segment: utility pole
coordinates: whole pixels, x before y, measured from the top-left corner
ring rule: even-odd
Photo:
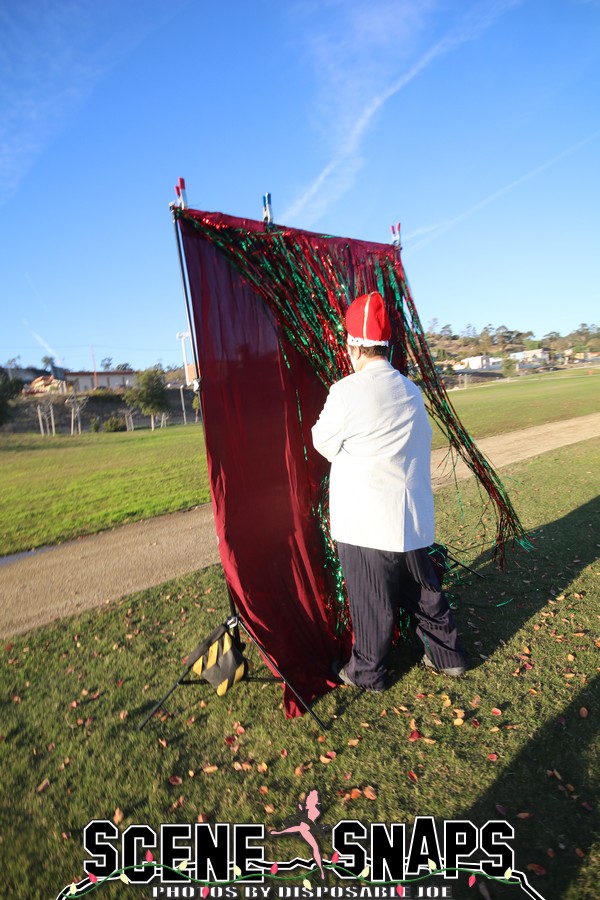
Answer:
[[[180,394],[184,425],[187,425],[187,419],[185,406],[184,393],[184,386],[180,384]]]
[[[90,346],[91,353],[93,365],[94,387],[95,388],[99,387],[98,386],[98,380],[97,375],[96,364],[93,346]]]

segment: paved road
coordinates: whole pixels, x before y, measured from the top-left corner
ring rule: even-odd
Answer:
[[[211,504],[188,511],[133,524],[38,551],[0,559],[0,637],[18,634],[68,615],[103,605],[121,597],[218,562],[219,557]],[[600,413],[480,440],[477,445],[497,469],[552,449],[600,435]],[[448,453],[438,450],[431,456],[434,490],[453,480],[455,476],[444,461]],[[471,477],[467,467],[459,463],[456,475],[459,479]]]

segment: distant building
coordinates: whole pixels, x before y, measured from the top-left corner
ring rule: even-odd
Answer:
[[[79,393],[93,390],[99,388],[112,389],[124,389],[132,387],[137,373],[132,370],[111,370],[113,371],[88,372],[90,371],[68,372],[66,376],[68,383],[73,389]]]
[[[33,367],[12,367],[6,366],[4,367],[10,378],[20,379],[23,383],[24,387],[29,387],[34,379],[49,374],[46,370]]]
[[[459,371],[474,370],[476,371],[501,369],[501,360],[497,358],[486,355],[479,355],[466,358],[453,366],[454,371],[459,372]]]
[[[60,391],[60,387],[54,380],[52,375],[48,374],[44,374],[33,379],[28,386],[29,391],[36,393],[41,393],[56,392]]]
[[[546,365],[550,362],[550,351],[539,348],[537,349],[527,350],[511,353],[509,358],[516,360],[519,367],[524,367]]]

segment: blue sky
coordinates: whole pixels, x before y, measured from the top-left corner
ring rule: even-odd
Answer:
[[[0,364],[19,355],[23,364],[37,364],[48,354],[75,371],[107,357],[139,367],[178,364],[183,356],[176,333],[187,328],[169,205],[178,176],[185,176],[190,206],[261,219],[261,194],[271,191],[276,223],[387,243],[392,222],[402,222],[403,260],[423,324],[482,327],[489,323],[542,335],[600,321],[600,0],[259,0],[255,3],[199,0],[6,0],[0,6]]]

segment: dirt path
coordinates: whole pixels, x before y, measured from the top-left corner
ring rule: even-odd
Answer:
[[[218,562],[219,557],[211,504],[188,511],[160,517],[38,551],[0,559],[0,637],[6,637],[24,632],[62,617],[108,603],[113,600]],[[553,449],[600,435],[600,413],[480,440],[477,445],[497,469]],[[431,456],[434,490],[455,478],[448,465],[444,466],[447,451],[437,450]],[[468,468],[460,462],[455,476],[460,479],[471,477]]]

